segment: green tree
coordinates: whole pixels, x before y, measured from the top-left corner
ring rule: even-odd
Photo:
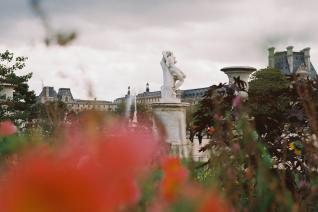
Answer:
[[[192,126],[193,126],[194,118],[194,114],[198,109],[198,105],[193,104],[194,105],[190,105],[188,108],[187,106],[186,113],[186,123],[187,129],[189,129],[191,125]]]
[[[255,118],[255,122],[257,131],[261,134],[267,133],[276,134],[282,131],[282,129],[287,120],[288,116],[286,114],[290,109],[291,95],[289,87],[290,83],[286,78],[280,71],[276,69],[266,68],[267,69],[262,69],[256,72],[252,75],[252,79],[249,85],[248,96],[249,94],[249,104],[251,111],[251,115]]]
[[[123,101],[124,102],[120,102],[117,106],[115,112],[116,114],[124,116],[122,115],[124,115],[126,110],[125,111],[126,105],[127,104]]]
[[[46,134],[52,134],[55,130],[59,128],[61,124],[65,120],[67,112],[67,106],[64,102],[58,101],[54,101],[50,102],[47,102],[43,104],[41,103],[36,104],[34,108],[34,114],[37,121],[37,127],[39,127]]]
[[[279,72],[279,70],[267,68],[259,71],[253,74],[248,93],[249,93],[248,103],[250,108],[251,115],[255,120],[255,127],[260,137],[261,143],[266,146],[269,153],[276,164],[282,164],[286,168],[285,173],[285,182],[291,191],[296,192],[297,188],[295,179],[309,180],[312,171],[310,167],[317,167],[316,152],[316,148],[313,144],[312,134],[317,134],[317,126],[316,122],[317,118],[317,80],[302,79],[296,75],[288,78]]]
[[[16,72],[22,70],[25,66],[26,57],[14,57],[14,54],[7,50],[3,53],[0,53],[0,91],[4,89],[7,85],[14,87],[14,93],[12,99],[2,99],[0,103],[1,105],[0,116],[0,120],[10,120],[14,122],[17,126],[21,127],[25,125],[32,117],[32,108],[36,101],[36,97],[33,91],[29,90],[28,82],[32,76],[32,72],[24,75],[17,75]]]
[[[196,107],[196,109],[193,115],[193,121],[192,123],[194,127],[196,132],[202,131],[207,128],[215,125],[215,117],[225,117],[229,114],[233,112],[232,107],[232,103],[234,99],[237,95],[236,94],[243,90],[236,84],[231,84],[229,85],[220,83],[219,85],[212,85],[203,97],[203,98]]]

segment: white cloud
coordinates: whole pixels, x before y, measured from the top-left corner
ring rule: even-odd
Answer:
[[[208,86],[228,79],[219,69],[231,65],[247,65],[261,68],[267,65],[267,48],[274,45],[278,50],[282,50],[289,45],[294,45],[296,51],[308,46],[312,47],[312,60],[315,66],[318,61],[317,26],[318,17],[316,10],[318,2],[311,0],[304,1],[286,0],[279,1],[275,0],[260,1],[248,0],[216,0],[212,1],[170,0],[153,1],[149,0],[120,1],[116,0],[101,1],[95,0],[89,2],[82,0],[74,1],[68,0],[44,1],[44,5],[49,13],[54,27],[58,29],[76,29],[79,33],[79,38],[71,46],[64,48],[53,46],[48,48],[42,45],[43,31],[39,21],[32,16],[25,3],[19,5],[20,0],[13,0],[0,9],[0,14],[5,22],[0,23],[3,29],[0,33],[2,40],[0,50],[9,49],[14,52],[30,57],[26,70],[34,72],[34,76],[31,82],[31,87],[39,93],[42,84],[57,87],[70,87],[77,98],[88,98],[87,85],[92,84],[95,95],[100,99],[112,100],[125,94],[128,84],[138,91],[144,91],[146,82],[150,83],[151,90],[159,90],[161,82],[161,69],[159,64],[162,50],[169,49],[173,50],[177,57],[179,67],[186,73],[187,77],[183,88],[191,88]],[[1,11],[13,10],[16,8],[19,13],[14,15]]]

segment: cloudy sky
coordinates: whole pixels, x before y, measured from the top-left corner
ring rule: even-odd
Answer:
[[[226,75],[220,72],[220,68],[233,65],[246,65],[261,68],[267,66],[267,48],[273,46],[280,51],[284,50],[288,45],[293,45],[296,51],[311,46],[311,59],[314,65],[318,64],[318,0],[157,0],[39,0],[49,19],[49,23],[54,30],[63,32],[73,30],[78,33],[78,38],[70,45],[64,48],[53,44],[47,48],[44,44],[45,30],[39,18],[30,7],[30,0],[0,0],[0,52],[8,49],[18,55],[28,56],[29,58],[25,72],[32,71],[34,75],[30,83],[31,88],[38,94],[43,86],[70,87],[75,98],[90,98],[88,88],[92,88],[94,95],[99,99],[112,100],[125,94],[129,84],[138,92],[144,91],[146,82],[150,82],[150,90],[159,90],[162,80],[162,74],[160,63],[162,50],[172,50],[176,55],[178,62],[178,67],[184,71],[187,77],[182,89],[204,87],[215,83],[228,81]]]

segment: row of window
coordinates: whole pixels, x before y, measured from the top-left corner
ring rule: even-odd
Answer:
[[[202,92],[194,93],[190,93],[183,95],[186,97],[201,97],[206,93],[202,91]]]
[[[159,102],[159,99],[161,98],[144,98],[146,99],[141,99],[137,100],[138,102],[143,103],[152,103]]]
[[[76,104],[69,104],[68,108],[69,107],[75,109],[100,109],[104,110],[102,109],[115,109],[115,106],[113,105],[92,105]]]
[[[155,103],[160,101],[160,98],[145,98],[143,99],[138,99],[137,101],[141,103]],[[202,91],[200,92],[193,93],[189,93],[183,96],[187,98],[192,97],[197,98],[199,97],[203,97],[205,93],[206,92]]]

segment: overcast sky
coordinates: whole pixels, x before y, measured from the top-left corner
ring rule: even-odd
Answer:
[[[40,20],[32,11],[28,0],[0,0],[0,51],[9,50],[17,54],[29,57],[25,72],[31,71],[35,74],[29,84],[38,94],[43,86],[54,86],[56,90],[61,87],[71,87],[74,98],[89,98],[88,87],[92,87],[94,94],[98,99],[111,100],[124,95],[127,91],[127,85],[134,87],[137,92],[145,91],[145,84],[149,82],[151,91],[159,90],[162,83],[162,71],[160,66],[161,54],[162,50],[172,50],[177,58],[177,65],[187,76],[182,89],[203,87],[220,82],[226,82],[228,77],[220,71],[221,67],[236,65],[244,65],[262,68],[267,66],[267,48],[273,46],[279,51],[283,51],[289,45],[293,45],[296,52],[306,47],[311,47],[311,60],[315,67],[318,62],[318,0],[168,0],[42,0],[42,5],[50,19],[50,24],[58,31],[76,30],[79,36],[70,46],[60,47],[56,45],[46,47],[43,42],[45,34]]]

